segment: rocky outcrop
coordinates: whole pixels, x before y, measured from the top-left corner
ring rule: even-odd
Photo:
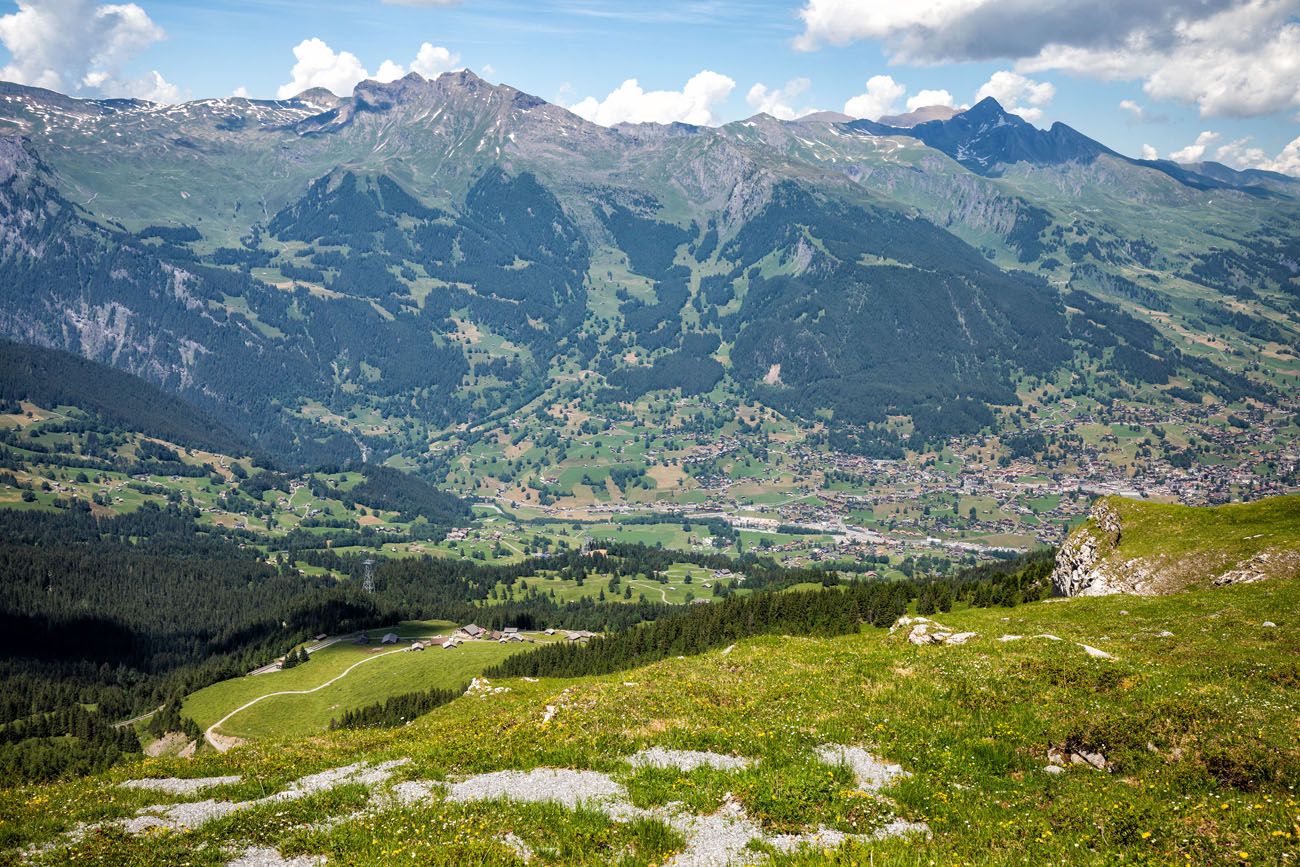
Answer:
[[[1122,523],[1119,515],[1103,498],[1095,504],[1087,521],[1069,536],[1058,553],[1052,579],[1054,593],[1063,596],[1093,596],[1127,592],[1119,586],[1125,582],[1108,567],[1106,557],[1118,547],[1122,534]]]
[[[1142,543],[1135,543],[1134,527],[1142,525],[1137,516],[1125,528],[1123,516],[1138,505],[1116,498],[1098,499],[1087,521],[1068,536],[1058,553],[1051,581],[1056,596],[1097,596],[1117,594],[1160,595],[1194,587],[1249,583],[1277,577],[1300,577],[1300,552],[1289,539],[1276,537],[1272,532],[1249,533],[1246,525],[1233,525],[1243,541],[1259,540],[1257,551],[1216,544],[1177,521],[1141,529]],[[1160,545],[1159,540],[1168,539],[1172,544],[1178,534],[1188,534],[1197,544],[1188,546],[1186,536],[1180,544]],[[1125,540],[1130,551],[1136,548],[1145,552],[1140,556],[1125,555]]]

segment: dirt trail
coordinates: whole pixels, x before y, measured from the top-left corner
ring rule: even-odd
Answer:
[[[205,740],[219,752],[223,753],[239,743],[244,742],[240,739],[216,734],[216,729],[238,714],[265,699],[277,696],[310,694],[330,686],[343,678],[358,667],[394,653],[405,652],[408,648],[402,647],[371,656],[354,663],[342,672],[329,680],[313,688],[304,690],[291,690],[272,692],[258,697],[237,708],[210,726],[204,733]]]

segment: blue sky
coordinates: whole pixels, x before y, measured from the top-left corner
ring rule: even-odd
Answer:
[[[1300,0],[1174,0],[1145,6],[1117,0],[912,0],[906,8],[873,0],[666,0],[653,4],[590,0],[530,3],[513,0],[306,2],[299,0],[146,0],[104,7],[94,0],[0,0],[0,76],[85,96],[138,95],[168,100],[246,94],[268,98],[308,83],[324,83],[345,95],[361,73],[384,78],[412,68],[433,72],[460,66],[573,108],[599,122],[651,119],[718,123],[746,117],[759,108],[790,115],[811,109],[843,111],[847,104],[866,116],[904,108],[921,90],[945,91],[958,106],[990,93],[1042,126],[1059,119],[1127,154],[1141,155],[1146,145],[1163,157],[1222,159],[1234,165],[1300,171]]]

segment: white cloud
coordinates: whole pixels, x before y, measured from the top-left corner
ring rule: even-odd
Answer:
[[[1236,169],[1258,169],[1283,173],[1300,177],[1300,137],[1291,141],[1276,156],[1270,157],[1262,148],[1250,145],[1251,139],[1248,137],[1232,141],[1218,147],[1214,156],[1216,160]]]
[[[1286,145],[1280,153],[1273,159],[1255,167],[1267,170],[1279,172],[1300,178],[1300,136]]]
[[[991,96],[998,101],[1006,111],[1020,116],[1031,123],[1040,123],[1044,116],[1044,108],[1050,104],[1055,95],[1055,86],[1049,82],[1040,82],[1007,70],[996,71],[979,89],[976,94],[976,102]]]
[[[461,56],[442,46],[435,46],[428,42],[424,42],[420,47],[415,58],[410,65],[410,69],[429,79],[436,78],[446,72],[456,69]]]
[[[405,67],[386,58],[374,73],[364,77],[377,81],[386,83],[397,80],[406,74]]]
[[[882,116],[896,113],[898,109],[898,102],[905,95],[907,88],[887,75],[875,75],[866,82],[866,91],[847,100],[844,106],[844,113],[859,118],[877,119]]]
[[[283,99],[290,98],[310,88],[322,87],[338,95],[348,95],[359,82],[369,79],[384,82],[394,81],[407,73],[406,67],[386,58],[373,74],[368,72],[357,56],[347,51],[336,52],[319,37],[302,40],[293,50],[296,61],[290,73],[291,80],[278,88],[276,97]],[[410,71],[417,72],[427,78],[433,78],[454,68],[461,57],[443,47],[424,42],[410,65]]]
[[[881,40],[891,61],[917,63],[1012,60],[1021,74],[1057,70],[1108,80],[1140,80],[1150,98],[1197,104],[1203,116],[1255,116],[1300,108],[1300,0],[1162,0],[1156,3],[1115,0],[918,0],[908,3],[883,3],[878,0],[805,0],[800,14],[804,28],[794,45],[808,51],[826,44],[842,45],[858,40]]]
[[[643,122],[666,123],[679,122],[697,125],[709,125],[715,123],[714,109],[729,96],[736,84],[733,79],[710,70],[703,70],[688,80],[681,91],[644,91],[636,79],[628,79],[601,100],[589,96],[572,106],[571,110],[585,119],[604,126],[609,126],[623,122],[639,123]]]
[[[1159,155],[1158,151],[1153,145],[1143,143],[1141,150],[1141,159],[1146,160],[1155,160],[1159,159]]]
[[[1130,115],[1131,119],[1136,121],[1140,121],[1144,119],[1146,114],[1144,107],[1135,101],[1130,99],[1124,99],[1119,103],[1119,107]]]
[[[238,98],[250,98],[249,92],[246,86],[241,85],[241,86],[236,87],[232,93],[232,96]]]
[[[1203,131],[1197,137],[1194,143],[1170,153],[1169,158],[1177,163],[1193,163],[1202,161],[1208,148],[1222,137],[1219,133],[1212,131]]]
[[[278,98],[287,99],[311,88],[322,87],[336,94],[347,94],[361,81],[368,77],[368,73],[356,55],[346,51],[336,52],[318,37],[301,41],[293,50],[296,61],[291,70],[291,81],[279,87],[277,91]]]
[[[138,81],[124,84],[119,82],[112,86],[120,89],[121,95],[129,95],[159,103],[173,103],[180,102],[183,97],[179,88],[165,79],[158,71],[154,70],[146,77]]]
[[[807,108],[795,109],[794,104],[796,99],[809,90],[811,83],[808,78],[796,78],[787,82],[782,88],[769,90],[762,82],[752,85],[746,96],[746,102],[754,111],[768,114],[780,120],[792,120],[813,113],[815,109]]]
[[[956,107],[954,98],[950,92],[945,89],[938,90],[922,90],[906,100],[906,108],[910,112],[920,108],[932,106],[939,106]]]
[[[134,96],[161,101],[179,100],[181,92],[156,71],[139,79],[123,78],[123,68],[151,45],[165,38],[165,32],[135,3],[101,4],[91,0],[19,0],[16,11],[0,17],[0,42],[9,53],[9,61],[0,71],[0,79],[77,94],[115,96]]]

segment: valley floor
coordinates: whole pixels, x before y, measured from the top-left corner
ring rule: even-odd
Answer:
[[[828,639],[791,635],[756,638],[700,657],[674,659],[607,677],[501,681],[479,689],[399,729],[341,733],[258,744],[191,760],[151,759],[86,780],[0,791],[0,857],[41,863],[172,864],[280,863],[281,857],[342,864],[546,863],[551,864],[749,863],[1000,864],[1096,863],[1293,864],[1300,835],[1300,695],[1299,584],[1272,581],[1158,598],[1110,597],[947,612],[935,617],[948,628],[978,633],[964,644],[915,646],[904,629]],[[213,778],[189,787],[165,779]]]

